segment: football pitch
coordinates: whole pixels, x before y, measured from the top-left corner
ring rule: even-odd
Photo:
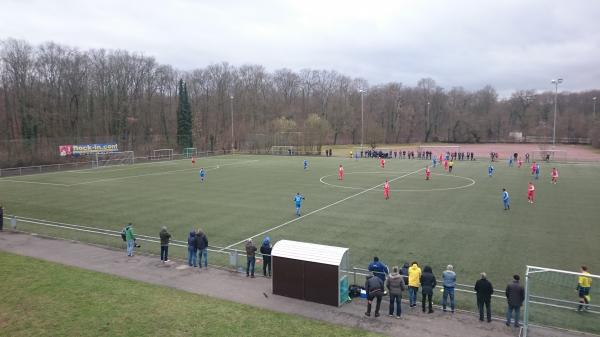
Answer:
[[[133,222],[135,233],[156,236],[164,224],[177,240],[186,241],[189,230],[200,227],[207,233],[210,246],[243,249],[243,240],[252,237],[258,245],[267,234],[274,243],[282,238],[350,248],[351,265],[365,268],[375,255],[390,267],[412,261],[431,266],[438,278],[448,263],[454,265],[459,283],[473,284],[484,270],[497,289],[501,292],[514,273],[523,275],[526,264],[575,271],[585,263],[595,275],[600,268],[599,222],[600,166],[595,164],[542,163],[540,180],[533,179],[528,164],[510,169],[505,161],[494,163],[495,171],[492,178],[487,175],[488,160],[456,161],[453,173],[448,173],[440,166],[432,169],[432,179],[426,182],[424,168],[430,161],[388,159],[384,168],[380,168],[378,160],[329,157],[227,155],[198,159],[194,167],[189,159],[5,178],[0,179],[0,197],[5,208],[5,214],[110,229],[120,231],[126,223]],[[292,199],[298,191],[305,197],[301,217],[297,217]],[[536,188],[535,205],[527,202],[527,183],[533,181]],[[511,198],[511,210],[504,211],[501,199],[502,188],[506,188]],[[550,184],[550,169],[557,166],[560,174],[558,185]],[[386,178],[390,180],[391,198],[384,200],[383,185]],[[201,166],[207,170],[206,182],[200,182],[197,172]],[[344,165],[345,179],[339,182],[337,175],[338,164]],[[62,237],[70,237],[66,230],[56,229]],[[309,160],[308,170],[303,169],[303,159]]]

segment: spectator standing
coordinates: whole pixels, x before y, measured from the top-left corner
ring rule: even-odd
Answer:
[[[266,277],[271,277],[271,256],[272,248],[270,245],[270,239],[267,235],[263,241],[260,250],[261,255],[262,253],[263,265],[263,275]]]
[[[370,316],[371,314],[372,300],[376,299],[375,317],[379,317],[379,311],[381,303],[383,292],[384,294],[384,284],[382,280],[374,274],[367,276],[365,285],[365,289],[367,293],[367,297],[368,301],[366,316]]]
[[[189,234],[188,239],[188,265],[191,266],[196,267],[196,258],[197,244],[196,235],[195,231],[191,230]]]
[[[506,321],[506,325],[510,326],[513,311],[514,313],[514,328],[520,327],[519,322],[520,308],[523,303],[525,295],[524,292],[524,288],[519,284],[520,279],[519,275],[514,275],[512,281],[507,285],[505,293],[506,293],[508,308],[507,306]]]
[[[132,223],[130,223],[126,226],[125,230],[125,234],[127,245],[127,256],[133,256],[134,249],[135,245],[135,236]]]
[[[167,227],[165,226],[164,225],[159,233],[161,249],[161,259],[162,263],[170,261],[168,259],[168,253],[169,243],[171,236],[171,234],[167,232]]]
[[[454,313],[455,307],[455,297],[454,297],[456,282],[456,274],[453,270],[453,265],[448,265],[446,270],[442,273],[443,285],[443,298],[442,303],[443,311],[446,312],[447,304],[447,300],[449,296],[450,299],[450,304],[451,312]]]
[[[474,289],[476,292],[478,311],[479,309],[479,320],[482,321],[484,320],[484,304],[486,309],[487,319],[487,323],[491,322],[491,297],[493,293],[493,287],[491,283],[487,279],[486,273],[482,271],[481,277],[476,283]]]
[[[204,267],[207,268],[207,260],[208,250],[207,252],[208,244],[208,240],[206,235],[203,231],[202,229],[198,228],[197,232],[196,233],[196,246],[198,254],[198,264],[199,268],[202,268],[202,260],[204,257]]]
[[[403,276],[399,273],[399,269],[396,265],[392,268],[392,272],[389,277],[386,281],[386,287],[389,291],[390,298],[389,311],[389,316],[392,317],[394,316],[394,308],[396,308],[396,317],[399,318],[401,317],[401,305],[402,293],[405,289],[405,285]]]
[[[428,305],[428,313],[433,313],[432,304],[432,300],[433,290],[436,286],[436,279],[434,275],[430,266],[425,266],[421,275],[420,280],[421,285],[422,289],[422,311],[425,312],[426,310],[426,300]]]
[[[376,276],[380,278],[383,283],[386,279],[386,275],[390,273],[389,272],[388,268],[386,265],[379,261],[379,257],[375,256],[372,263],[369,264],[368,269],[371,272]]]
[[[416,307],[416,303],[417,293],[420,286],[421,269],[415,260],[411,265],[408,270],[408,283],[409,303],[409,307]]]
[[[408,262],[405,262],[402,267],[400,273],[402,274],[405,285],[408,286],[409,280],[408,276],[408,272],[409,266],[410,266]]]
[[[247,266],[246,271],[247,275],[245,276],[249,277],[254,278],[255,260],[255,254],[257,250],[256,246],[253,244],[252,239],[248,239],[246,242],[245,246],[247,258]]]

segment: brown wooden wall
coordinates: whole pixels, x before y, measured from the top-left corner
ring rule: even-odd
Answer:
[[[338,306],[338,298],[339,294],[338,285],[338,266],[322,264],[273,256],[273,294],[305,300],[329,305]]]

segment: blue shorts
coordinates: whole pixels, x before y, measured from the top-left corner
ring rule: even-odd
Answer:
[[[579,297],[581,297],[588,296],[590,291],[590,287],[579,287]]]

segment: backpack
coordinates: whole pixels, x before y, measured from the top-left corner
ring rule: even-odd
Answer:
[[[350,285],[348,293],[349,297],[353,298],[356,297],[360,297],[362,287],[361,287],[357,285]]]
[[[123,241],[126,241],[126,229],[128,228],[124,228],[121,233],[121,237]]]

